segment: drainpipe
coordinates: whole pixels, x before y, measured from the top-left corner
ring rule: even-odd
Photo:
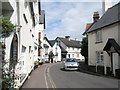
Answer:
[[[20,60],[20,54],[21,56],[20,49],[20,42],[21,44],[20,39],[20,27],[21,29],[20,22],[20,9],[19,5],[20,1],[18,0],[16,0],[16,4],[17,12],[17,25],[16,29],[18,34],[18,63]],[[17,81],[19,82],[18,85],[20,85],[20,80]],[[20,67],[19,65],[18,67]],[[18,73],[19,73],[19,72],[18,71]]]
[[[18,49],[19,53],[18,51],[18,56],[20,59],[20,27],[21,29],[20,24],[20,14],[19,16],[20,12],[19,5],[19,1],[16,1],[17,5],[17,22],[18,28],[17,29],[19,40],[18,46],[19,50]]]

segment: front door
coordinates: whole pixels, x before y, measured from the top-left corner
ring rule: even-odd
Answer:
[[[112,62],[113,66],[113,73],[115,77],[115,69],[118,69],[119,67],[119,62],[118,61],[119,57],[118,53],[112,53],[112,58],[113,64]]]

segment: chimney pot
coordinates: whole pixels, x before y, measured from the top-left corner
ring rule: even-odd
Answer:
[[[94,22],[98,21],[100,17],[99,18],[99,13],[98,12],[94,12],[93,16],[93,20]]]
[[[70,36],[65,36],[66,39],[70,40]]]

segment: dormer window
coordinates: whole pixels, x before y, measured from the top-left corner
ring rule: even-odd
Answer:
[[[96,43],[102,43],[102,31],[97,31],[96,34]]]

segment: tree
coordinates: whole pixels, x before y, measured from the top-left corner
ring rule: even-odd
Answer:
[[[81,53],[85,58],[85,62],[88,66],[88,37],[87,36],[83,38],[81,44],[82,44],[81,47]]]
[[[13,25],[7,17],[0,17],[0,32],[3,38],[9,37],[9,36],[14,29],[15,26]]]

